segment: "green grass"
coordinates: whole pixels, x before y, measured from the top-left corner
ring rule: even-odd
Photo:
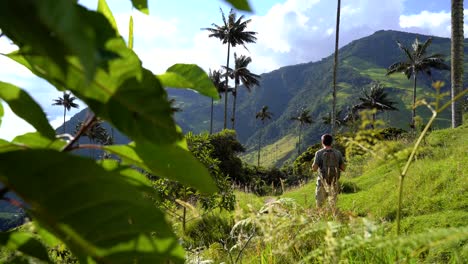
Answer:
[[[282,161],[288,158],[290,154],[294,152],[297,140],[297,135],[289,134],[284,137],[273,143],[268,145],[262,146],[261,151],[260,165],[264,167],[269,167],[273,166]],[[257,164],[257,157],[258,153],[257,149],[253,149],[246,154],[239,157],[244,161],[250,164]]]
[[[339,195],[338,208],[342,212],[338,222],[327,222],[333,219],[316,211],[315,206],[315,181],[313,180],[303,186],[291,189],[279,197],[261,197],[240,192],[236,193],[238,206],[234,214],[237,220],[245,219],[258,225],[259,233],[247,245],[245,238],[238,243],[246,248],[242,255],[242,263],[295,263],[303,261],[307,263],[331,263],[339,260],[349,263],[396,263],[404,256],[406,263],[460,263],[468,257],[468,248],[465,243],[468,238],[468,183],[466,179],[468,159],[468,142],[466,138],[468,131],[468,125],[459,128],[433,131],[424,141],[411,166],[404,183],[402,230],[403,235],[396,238],[396,218],[398,185],[400,172],[413,143],[409,138],[394,142],[387,142],[387,146],[395,152],[395,160],[388,158],[382,159],[372,156],[353,157],[348,163],[347,172],[343,174],[340,181],[347,191]],[[291,199],[300,207],[278,205],[265,214],[258,214],[259,210],[269,198],[273,198],[279,201],[283,198]],[[229,262],[225,252],[208,249],[204,258]]]

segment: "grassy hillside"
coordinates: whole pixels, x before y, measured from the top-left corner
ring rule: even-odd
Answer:
[[[419,232],[428,228],[458,226],[466,225],[468,221],[468,151],[468,141],[466,137],[468,133],[468,125],[454,129],[447,129],[434,131],[428,136],[410,168],[404,184],[403,215],[404,231],[410,233]],[[368,157],[354,158],[348,162],[348,168],[341,181],[346,193],[340,194],[337,206],[343,211],[351,212],[359,216],[385,220],[391,222],[395,220],[396,214],[397,192],[400,169],[404,166],[401,162],[382,160],[377,157],[369,156]],[[315,203],[314,194],[315,183],[310,183],[303,187],[286,193],[282,196],[293,198],[301,205],[309,207]],[[405,140],[393,143],[400,149],[405,150],[413,146]],[[309,196],[308,204],[304,203],[304,196]]]
[[[241,192],[237,193],[237,210],[230,216],[222,215],[218,219],[234,219],[236,223],[226,238],[224,245],[216,242],[206,245],[201,252],[195,253],[199,260],[212,260],[216,263],[238,257],[244,263],[393,263],[402,261],[406,263],[464,263],[468,256],[468,247],[466,243],[468,236],[468,183],[467,179],[468,165],[467,141],[468,125],[459,128],[434,131],[426,138],[408,172],[404,187],[403,202],[402,235],[397,238],[395,219],[397,204],[398,182],[403,159],[393,161],[388,159],[383,160],[376,156],[368,156],[353,157],[348,163],[348,169],[340,181],[344,191],[338,197],[339,218],[332,218],[330,214],[316,211],[314,195],[315,183],[311,182],[305,185],[288,191],[279,197],[259,197]],[[413,143],[412,139],[404,138],[397,141],[387,142],[398,156],[407,156]],[[205,230],[204,239],[211,235]]]

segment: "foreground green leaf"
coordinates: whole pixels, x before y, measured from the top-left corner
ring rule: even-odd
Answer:
[[[143,13],[147,14],[148,16],[149,12],[147,0],[131,0],[134,7],[139,10]]]
[[[32,149],[51,149],[59,151],[60,150],[66,145],[66,142],[63,140],[55,138],[53,139],[46,138],[40,134],[38,133],[28,133],[16,137],[12,140],[12,144],[23,147],[23,148]]]
[[[248,11],[252,11],[252,10],[249,4],[248,0],[224,0],[229,3],[234,7],[239,10]]]
[[[177,145],[163,144],[165,145],[155,145],[147,143],[148,144],[140,144],[105,146],[104,149],[109,152],[118,155],[125,161],[138,166],[149,171],[156,176],[166,178],[177,181],[183,184],[191,186],[205,193],[212,193],[216,191],[216,186],[209,172],[189,151],[184,149]]]
[[[88,255],[98,262],[107,263],[163,263],[169,260],[179,263],[183,262],[183,251],[161,211],[149,200],[143,183],[130,177],[125,173],[118,173],[117,167],[107,170],[90,159],[50,150],[24,150],[0,154],[0,181],[13,190],[30,206],[29,211],[39,224],[47,229],[63,241],[81,261],[85,261]]]
[[[87,9],[75,3],[77,1],[67,1],[45,0],[38,1],[30,0],[24,0],[20,1],[0,1],[0,27],[5,35],[20,47],[23,52],[50,57],[50,62],[62,69],[66,70],[66,57],[72,55],[76,56],[83,67],[88,81],[91,79],[102,59],[102,51],[107,40],[111,37],[115,37],[116,33],[102,15]]]
[[[28,256],[30,256],[46,262],[51,263],[51,261],[49,258],[47,250],[44,245],[35,238],[34,238],[32,234],[24,232],[18,231],[11,231],[9,232],[4,232],[0,233],[0,245],[10,250],[18,251]]]
[[[211,97],[215,99],[219,99],[219,95],[216,88],[211,80],[206,73],[198,66],[194,64],[176,64],[167,69],[166,73],[157,76],[161,82],[164,87],[171,88],[185,88],[194,90],[198,92],[203,95]]]
[[[158,143],[174,142],[183,136],[177,130],[173,119],[170,104],[167,99],[167,94],[153,74],[141,66],[141,62],[133,51],[128,49],[123,39],[117,38],[107,43],[107,50],[120,56],[108,61],[108,69],[98,69],[94,79],[91,83],[87,82],[84,71],[76,59],[69,59],[67,63],[67,75],[46,57],[38,56],[21,55],[17,53],[13,53],[7,56],[25,66],[39,76],[47,80],[61,90],[70,90],[76,96],[85,102],[97,116],[108,121],[116,128],[136,141],[143,140]]]
[[[97,11],[103,14],[107,19],[116,32],[118,32],[118,27],[112,12],[109,7],[106,1],[107,0],[99,0],[98,3]]]
[[[128,47],[129,49],[133,49],[134,41],[134,33],[133,26],[134,28],[133,18],[134,17],[130,16],[129,23],[129,30],[128,43]]]
[[[45,136],[49,138],[55,138],[55,131],[50,125],[47,119],[45,114],[42,109],[26,92],[14,85],[0,81],[0,98],[4,100],[10,107],[15,114],[23,119],[33,126],[35,129]]]
[[[0,126],[1,128],[2,118],[4,114],[4,111],[2,102],[0,100]]]

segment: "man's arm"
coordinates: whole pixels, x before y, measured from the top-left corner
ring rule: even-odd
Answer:
[[[342,155],[340,151],[340,160],[339,164],[340,164],[339,166],[340,170],[344,172],[346,168],[346,165],[344,161],[343,155]]]
[[[318,170],[318,168],[319,168],[317,164],[314,163],[312,166],[312,169],[314,172]]]
[[[315,155],[313,165],[312,164],[312,169],[314,172],[318,170],[319,166],[318,165],[319,160],[318,162],[318,152],[316,152]]]
[[[346,168],[346,166],[343,162],[340,166],[340,170],[344,172]]]

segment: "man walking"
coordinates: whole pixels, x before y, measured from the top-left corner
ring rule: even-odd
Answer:
[[[312,166],[313,171],[319,171],[316,186],[315,196],[316,198],[316,206],[321,207],[327,198],[330,200],[332,207],[336,204],[336,196],[339,190],[338,181],[339,180],[341,171],[345,171],[345,165],[343,157],[340,151],[332,148],[333,137],[329,134],[324,134],[321,138],[323,148],[317,151],[315,154],[314,162]]]

